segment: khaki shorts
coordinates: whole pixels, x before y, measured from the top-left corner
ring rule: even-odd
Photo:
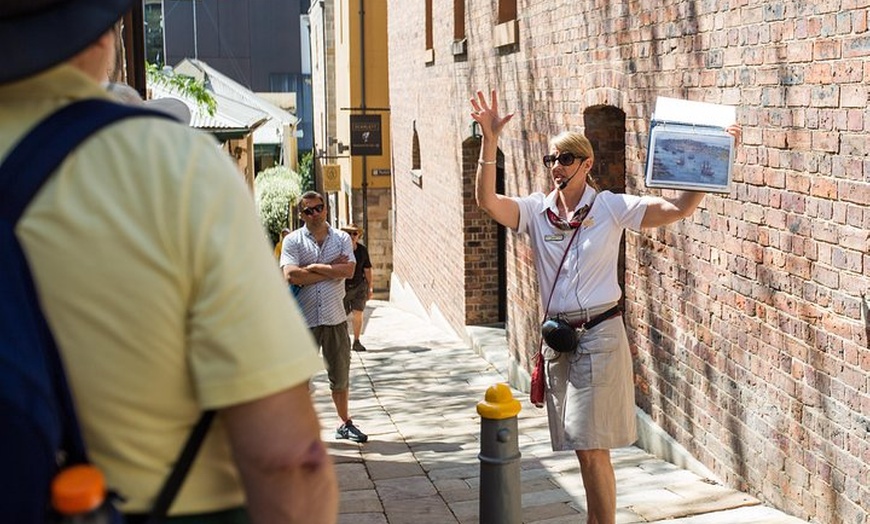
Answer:
[[[346,322],[331,326],[318,326],[311,328],[312,334],[321,351],[325,363],[331,391],[344,391],[348,389],[349,385],[350,352],[351,348]]]
[[[552,447],[556,451],[600,449],[611,449],[631,445],[637,438],[632,359],[622,317],[618,316],[604,321],[582,335],[575,351],[568,353],[558,353],[544,345],[547,376],[547,408]],[[593,310],[590,317],[606,310],[610,305]]]

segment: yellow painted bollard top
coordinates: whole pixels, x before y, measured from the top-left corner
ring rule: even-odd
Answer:
[[[477,404],[477,411],[480,416],[487,419],[499,420],[514,417],[521,411],[521,405],[519,401],[513,398],[511,391],[508,385],[504,383],[498,383],[488,388],[485,395],[485,400]]]

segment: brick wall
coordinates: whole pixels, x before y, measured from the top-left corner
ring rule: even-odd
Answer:
[[[398,119],[404,132],[392,135],[394,203],[394,223],[393,262],[395,275],[413,290],[421,304],[431,312],[438,309],[459,334],[463,332],[465,314],[464,285],[465,270],[462,217],[464,206],[462,187],[463,181],[460,158],[461,145],[445,147],[445,142],[440,142],[438,123],[413,99],[391,100],[391,112],[400,111],[406,117]],[[412,174],[414,155],[414,127],[419,135],[419,170]],[[426,89],[412,78],[402,80],[419,89]]]
[[[361,242],[368,248],[372,266],[373,288],[373,297],[379,299],[384,299],[388,297],[389,284],[392,271],[392,238],[390,226],[390,216],[392,196],[390,189],[378,188],[367,188],[368,198],[367,206],[368,216],[368,225]],[[354,214],[353,222],[361,226],[364,224],[362,190],[352,192]]]
[[[498,224],[492,220],[476,205],[475,188],[475,177],[478,166],[480,139],[472,137],[464,141],[462,146],[463,202],[463,219],[465,276],[464,289],[466,310],[463,324],[470,325],[491,324],[499,321],[499,293]]]
[[[870,115],[867,108],[870,79],[869,0],[761,3],[742,0],[691,2],[541,0],[519,3],[517,44],[493,48],[495,6],[489,0],[466,1],[467,55],[453,56],[452,0],[433,0],[434,62],[426,64],[423,3],[389,0],[390,75],[395,174],[395,272],[428,306],[436,307],[460,330],[466,313],[465,227],[463,145],[470,135],[469,99],[476,89],[496,88],[507,111],[517,113],[502,137],[506,194],[515,195],[549,187],[540,162],[550,136],[564,129],[599,131],[602,114],[624,113],[624,183],[627,193],[660,193],[644,188],[643,177],[650,116],[658,95],[736,105],[744,131],[730,195],[708,195],[693,216],[670,227],[625,234],[626,321],[635,358],[637,403],[696,457],[725,480],[794,515],[816,522],[865,522],[870,501],[870,361],[867,295],[870,290]],[[508,331],[511,354],[522,363],[535,351],[539,308],[532,257],[526,240],[511,233],[507,240]],[[413,184],[409,176],[414,124],[420,140],[422,187]],[[614,166],[621,153],[609,151]]]

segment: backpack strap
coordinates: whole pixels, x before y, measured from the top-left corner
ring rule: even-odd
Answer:
[[[105,100],[90,99],[65,106],[39,123],[18,142],[0,166],[0,218],[13,228],[33,198],[49,177],[75,148],[100,129],[121,119],[133,116],[154,116],[168,118],[164,114],[132,106],[125,106]],[[31,369],[47,369],[48,377],[26,377],[33,381],[42,382],[42,389],[48,398],[54,397],[62,426],[61,448],[66,454],[65,461],[70,464],[87,462],[87,456],[62,363],[54,340],[40,307],[38,297],[24,252],[17,241],[13,241],[15,248],[11,258],[24,278],[21,284],[27,288],[26,292],[30,299],[26,307],[31,310],[31,317],[37,325],[35,329],[40,342],[32,345],[44,348],[43,355],[29,355],[23,358],[42,359],[45,364]]]
[[[38,124],[23,138],[7,156],[0,167],[0,217],[16,222],[32,199],[48,178],[74,149],[100,129],[121,119],[136,116],[146,116],[172,119],[169,115],[140,107],[123,105],[102,99],[90,99],[70,104],[57,111]]]
[[[149,514],[146,524],[158,524],[162,523],[182,485],[204,439],[216,413],[213,409],[204,412],[192,430],[172,470],[163,485]]]
[[[89,99],[65,106],[41,122],[21,139],[0,165],[0,219],[15,225],[33,198],[49,177],[77,147],[102,128],[123,119],[133,117],[154,117],[176,120],[170,115],[140,107],[124,105],[102,99]],[[63,433],[61,449],[65,451],[68,464],[88,462],[87,455],[61,358],[47,323],[39,306],[38,298],[24,253],[18,244],[18,249],[22,273],[28,276],[24,285],[28,286],[35,318],[39,325],[39,336],[44,342],[46,360],[62,421]],[[149,517],[149,522],[159,523],[163,521],[195,458],[215,415],[215,411],[211,410],[203,413],[188,438],[173,468],[162,487]]]

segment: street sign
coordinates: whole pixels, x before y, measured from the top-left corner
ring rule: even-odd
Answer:
[[[322,168],[323,178],[323,188],[324,192],[339,192],[341,188],[341,174],[340,165],[336,164],[324,164]]]

